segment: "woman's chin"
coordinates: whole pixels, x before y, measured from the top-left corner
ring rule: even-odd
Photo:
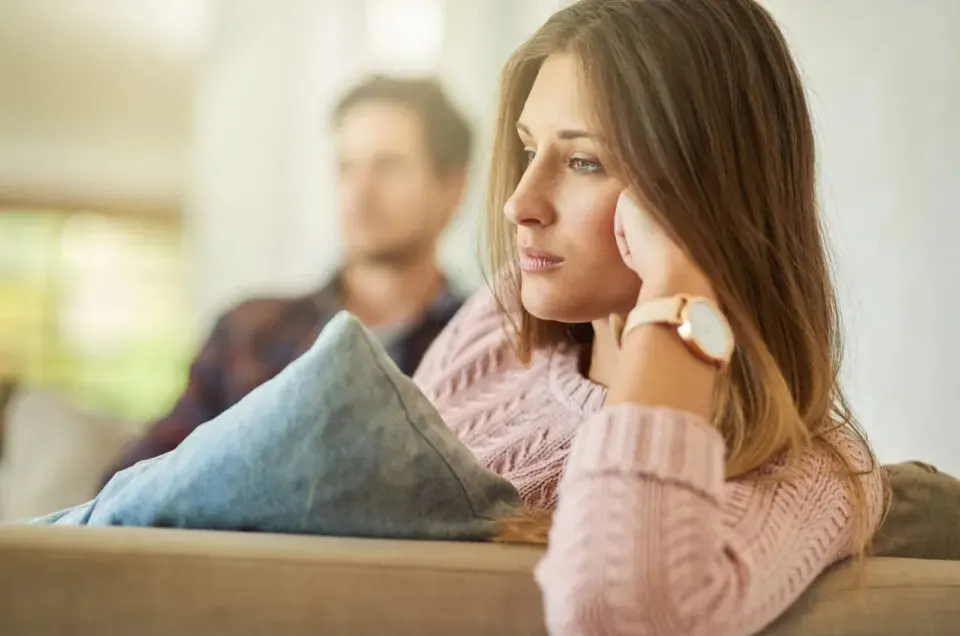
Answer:
[[[559,319],[556,313],[547,309],[536,307],[532,307],[525,304],[524,308],[530,315],[539,320],[555,322],[566,322],[560,319]]]
[[[524,285],[521,294],[522,305],[525,311],[537,319],[548,321],[557,321],[562,322],[560,316],[564,313],[562,307],[558,307],[557,299],[553,298],[551,294],[540,293],[541,290],[531,290],[529,285]]]
[[[597,294],[573,294],[568,286],[546,285],[541,281],[530,281],[524,280],[521,289],[521,301],[524,310],[535,318],[546,321],[570,324],[588,323],[607,318],[613,313],[627,313],[634,307],[636,295],[631,289],[629,294],[617,294],[610,297]]]
[[[569,298],[558,297],[552,294],[544,294],[523,292],[521,296],[523,306],[526,312],[539,320],[563,323],[572,323],[589,322],[595,318],[585,318],[582,304],[570,302]]]

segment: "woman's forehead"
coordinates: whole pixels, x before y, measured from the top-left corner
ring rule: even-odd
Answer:
[[[581,70],[576,58],[569,53],[550,55],[542,64],[519,119],[534,135],[549,134],[560,129],[573,129],[586,130],[591,120],[592,105],[584,90]]]

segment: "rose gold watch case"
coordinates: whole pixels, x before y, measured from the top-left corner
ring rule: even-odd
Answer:
[[[679,317],[680,323],[676,328],[679,336],[694,353],[704,361],[716,364],[722,368],[728,365],[735,349],[735,341],[729,323],[715,303],[706,298],[691,296],[687,296],[681,308]],[[694,325],[689,313],[695,305],[703,305],[709,308],[711,312],[718,314],[720,318],[719,323],[723,325],[726,332],[726,347],[720,356],[712,355],[705,350],[694,332]]]

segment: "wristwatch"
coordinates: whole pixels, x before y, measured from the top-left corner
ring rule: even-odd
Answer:
[[[730,362],[735,346],[734,337],[728,321],[718,306],[712,300],[701,297],[682,294],[674,296],[647,301],[632,310],[628,315],[625,322],[616,319],[610,323],[618,345],[622,343],[624,336],[638,326],[656,324],[675,328],[680,338],[695,355],[703,360],[717,365],[722,368]]]

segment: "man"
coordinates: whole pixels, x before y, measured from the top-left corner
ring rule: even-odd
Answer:
[[[169,415],[153,424],[144,437],[134,444],[108,476],[139,461],[172,450],[197,427],[222,413],[258,386],[276,375],[311,345],[324,325],[343,307],[353,313],[372,330],[401,369],[411,375],[432,341],[464,300],[450,290],[437,261],[437,241],[463,198],[472,134],[462,115],[451,105],[437,81],[375,77],[353,88],[342,98],[332,114],[339,156],[339,181],[345,261],[340,271],[323,289],[304,297],[291,299],[264,298],[246,301],[221,317],[190,369],[187,388]]]

